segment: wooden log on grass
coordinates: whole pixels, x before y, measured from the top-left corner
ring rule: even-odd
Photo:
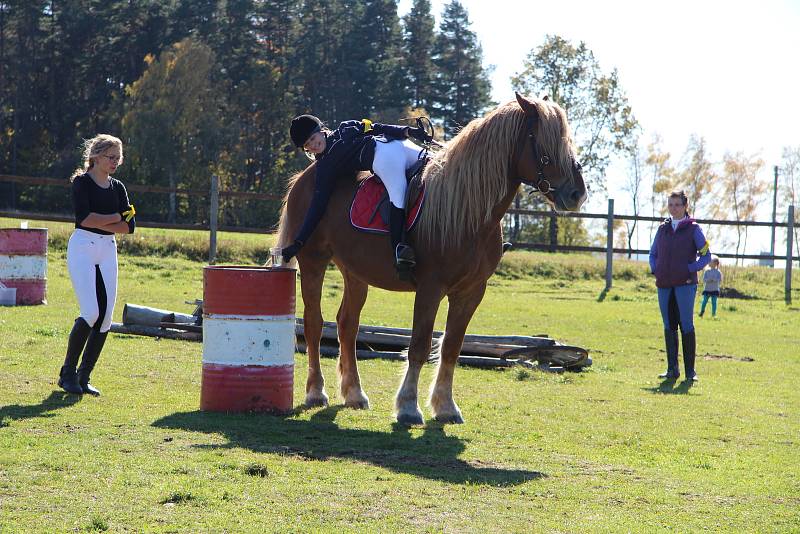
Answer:
[[[110,331],[115,333],[137,335],[152,337],[174,339],[190,341],[202,341],[202,333],[185,331],[137,324],[126,325],[118,323],[112,323]]]
[[[540,336],[495,336],[467,335],[462,345],[462,353],[471,355],[482,356],[501,357],[512,350],[527,348],[546,347],[552,347],[557,345],[555,340]],[[358,328],[357,342],[365,344],[376,349],[407,348],[411,342],[410,330],[405,329],[364,325]],[[338,337],[336,324],[331,322],[323,322],[322,339],[336,341]],[[304,326],[302,320],[298,318],[296,325],[296,336],[304,338]],[[434,332],[434,338],[441,338],[443,332]]]
[[[195,324],[198,318],[197,316],[153,308],[134,304],[126,303],[123,310],[123,325],[137,325],[157,327],[163,322],[178,323]]]

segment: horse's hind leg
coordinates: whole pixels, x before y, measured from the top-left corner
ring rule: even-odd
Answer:
[[[337,316],[337,325],[340,355],[339,356],[338,370],[340,381],[340,391],[347,407],[358,409],[369,409],[369,400],[361,387],[356,358],[356,341],[361,311],[365,303],[368,291],[368,285],[352,276],[346,270],[341,269],[344,280],[344,295]]]
[[[450,295],[446,328],[442,342],[439,363],[436,376],[431,388],[430,403],[434,418],[438,421],[446,423],[464,423],[461,412],[454,400],[452,395],[454,371],[462,346],[467,327],[474,313],[484,296],[486,285],[484,283],[463,294]]]
[[[307,406],[328,406],[328,398],[324,388],[324,379],[320,365],[320,344],[323,322],[320,305],[323,282],[327,261],[305,261],[301,266],[301,287],[304,306],[304,335],[307,347],[308,369],[305,404]]]

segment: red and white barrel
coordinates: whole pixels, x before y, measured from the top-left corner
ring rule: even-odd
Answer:
[[[286,412],[293,408],[293,389],[295,338],[295,287],[296,273],[295,269],[239,266],[208,266],[204,268],[203,329],[203,354],[200,410],[224,412],[261,411]]]
[[[0,229],[0,281],[7,287],[16,289],[16,305],[23,305],[46,304],[47,266],[48,232],[47,228],[34,228],[32,229]]]

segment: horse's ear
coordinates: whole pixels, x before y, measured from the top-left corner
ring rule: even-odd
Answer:
[[[517,102],[524,112],[527,113],[534,111],[536,111],[536,106],[529,100],[520,94],[515,92],[514,94],[517,96]]]
[[[517,92],[515,93],[517,102],[526,114],[536,114],[537,110],[535,104]]]

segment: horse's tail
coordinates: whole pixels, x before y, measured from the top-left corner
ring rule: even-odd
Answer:
[[[284,199],[281,210],[279,225],[276,235],[275,246],[284,248],[290,244],[291,238],[289,235],[286,222],[287,218],[287,200],[285,197]]]
[[[280,217],[279,224],[276,236],[275,246],[283,248],[291,244],[293,240],[293,237],[290,232],[292,231],[288,222],[289,200],[293,187],[303,173],[305,171],[301,171],[292,176],[289,180],[287,186],[287,191],[283,199]]]

